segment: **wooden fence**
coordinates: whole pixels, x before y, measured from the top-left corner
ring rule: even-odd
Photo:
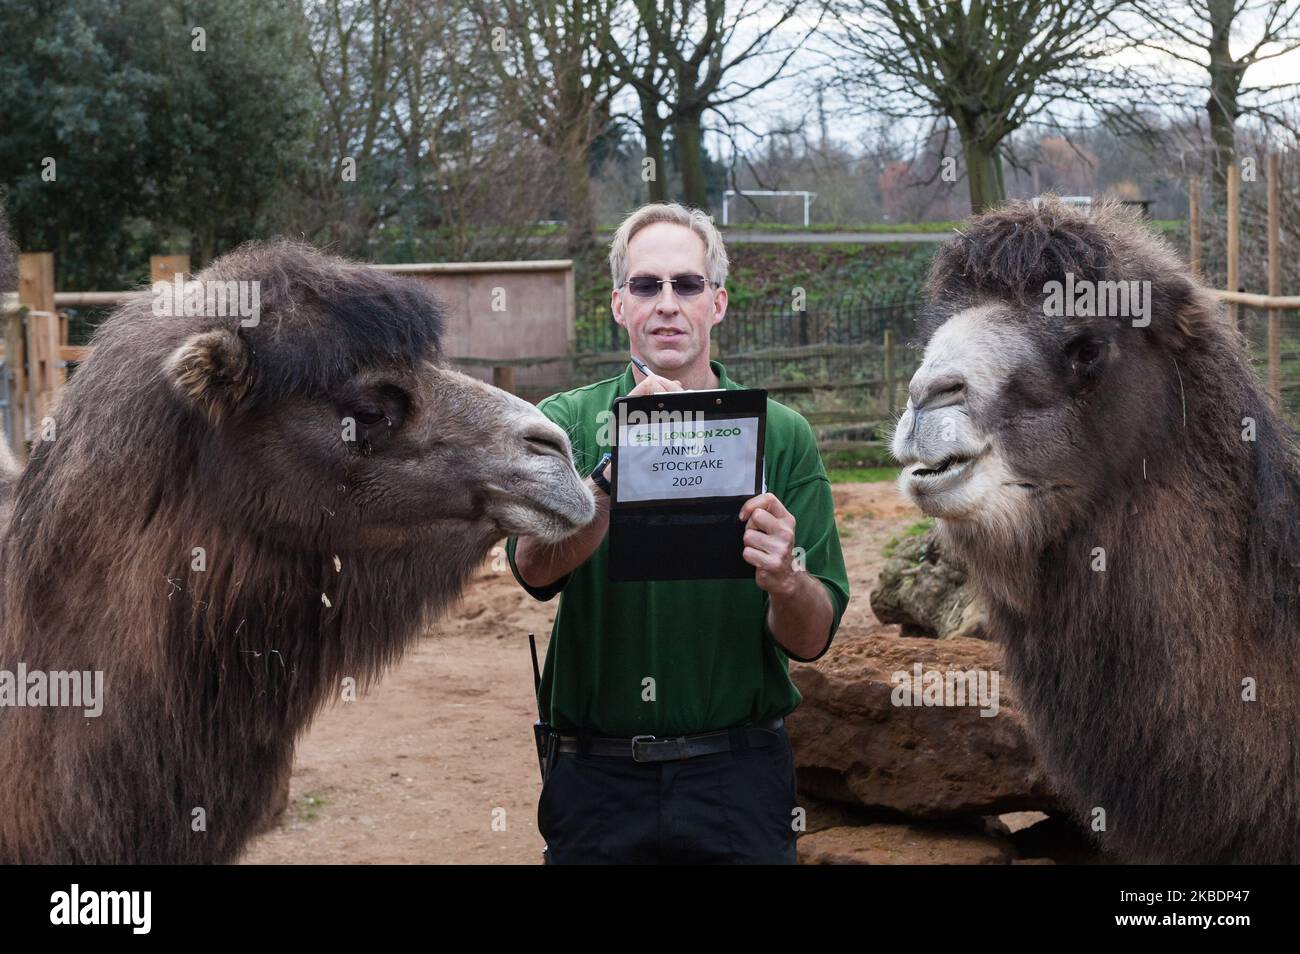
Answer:
[[[902,296],[876,307],[870,318],[851,325],[802,314],[784,326],[800,333],[784,342],[769,332],[781,323],[759,322],[767,331],[736,327],[724,339],[715,331],[711,351],[739,381],[768,390],[797,407],[820,431],[824,447],[836,445],[845,431],[862,431],[892,421],[906,400],[905,387],[921,357],[912,342],[918,299]],[[137,292],[55,292],[52,254],[34,253],[21,255],[19,295],[0,306],[3,322],[7,433],[16,452],[22,454],[24,437],[47,416],[66,380],[66,365],[82,360],[87,348],[69,343],[68,309],[114,306]],[[1283,344],[1283,312],[1300,311],[1300,295],[1281,296],[1281,251],[1278,200],[1279,181],[1278,158],[1268,156],[1268,294],[1250,293],[1238,286],[1239,179],[1236,166],[1229,166],[1227,181],[1227,288],[1213,292],[1228,305],[1227,315],[1242,328],[1264,370],[1269,395],[1294,422],[1300,421],[1300,373],[1287,380],[1282,363],[1300,365],[1300,324]],[[557,338],[549,354],[505,356],[463,354],[448,360],[486,375],[498,386],[518,394],[517,378],[539,379],[538,369],[547,369],[557,383],[544,394],[621,372],[628,360],[617,332],[575,342],[572,279],[569,271],[564,299],[569,312],[567,337]],[[1200,184],[1193,178],[1189,183],[1189,256],[1193,270],[1201,270]],[[155,256],[151,261],[151,283],[189,273],[185,256]],[[1251,321],[1240,322],[1241,309],[1263,309],[1267,315],[1267,333]],[[429,275],[433,269],[456,269],[462,266],[386,266],[389,270]],[[492,263],[536,270],[571,265],[567,262]],[[744,314],[728,316],[735,324],[745,324]]]
[[[1274,404],[1296,423],[1300,420],[1300,401],[1288,401],[1289,392],[1300,393],[1300,375],[1294,380],[1283,380],[1283,312],[1300,310],[1300,295],[1282,296],[1281,287],[1280,161],[1277,154],[1270,154],[1266,161],[1267,209],[1266,217],[1267,263],[1267,294],[1250,293],[1240,286],[1240,171],[1235,162],[1227,166],[1224,202],[1226,210],[1226,288],[1213,293],[1227,305],[1227,316],[1246,336],[1256,357],[1262,352],[1263,375]],[[1200,274],[1202,270],[1201,184],[1198,177],[1191,177],[1188,183],[1189,205],[1189,260],[1194,272]],[[1250,322],[1242,322],[1241,308],[1261,309],[1266,313],[1266,335],[1258,334]],[[1288,347],[1286,357],[1300,361],[1300,351]]]

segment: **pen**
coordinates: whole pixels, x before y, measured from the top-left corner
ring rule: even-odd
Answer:
[[[653,372],[634,354],[630,354],[631,361],[637,369],[645,376],[653,376]]]

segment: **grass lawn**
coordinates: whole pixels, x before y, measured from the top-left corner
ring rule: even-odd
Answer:
[[[828,477],[831,483],[850,483],[883,482],[896,480],[900,472],[900,467],[834,467],[827,470]]]

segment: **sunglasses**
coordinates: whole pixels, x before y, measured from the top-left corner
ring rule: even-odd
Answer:
[[[629,279],[624,283],[634,296],[642,298],[653,298],[658,296],[663,283],[667,282],[672,285],[676,295],[684,297],[694,297],[700,295],[711,281],[700,275],[683,274],[666,279],[649,276],[637,276]]]

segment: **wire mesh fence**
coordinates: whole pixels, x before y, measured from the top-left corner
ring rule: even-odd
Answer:
[[[885,329],[901,330],[910,327],[921,300],[920,290],[910,284],[879,293],[867,294],[852,289],[834,297],[807,302],[805,307],[798,307],[789,299],[772,299],[741,307],[731,307],[716,332],[718,347],[723,354],[736,355],[764,349],[802,347],[829,344],[855,344],[880,340]],[[584,302],[576,327],[576,349],[581,355],[625,348],[626,336],[612,317],[608,300]]]
[[[733,378],[747,386],[767,388],[774,397],[804,413],[828,441],[837,439],[842,433],[871,431],[873,425],[892,420],[906,400],[906,384],[920,361],[916,327],[923,300],[919,287],[904,284],[885,292],[848,291],[833,297],[815,299],[796,309],[794,301],[775,299],[731,309],[715,331],[715,350]],[[578,327],[575,375],[583,378],[578,384],[619,373],[626,367],[626,333],[612,319],[607,301],[592,304]]]
[[[1300,310],[1279,310],[1279,352],[1280,406],[1284,416],[1293,428],[1300,430]],[[1239,309],[1238,322],[1249,348],[1252,364],[1263,383],[1267,386],[1269,374],[1268,359],[1268,332],[1270,311],[1241,305]]]

